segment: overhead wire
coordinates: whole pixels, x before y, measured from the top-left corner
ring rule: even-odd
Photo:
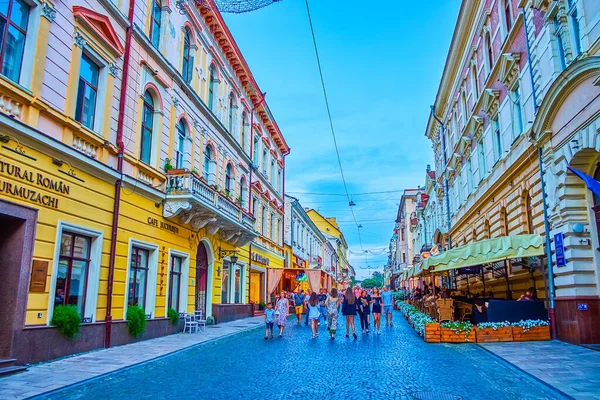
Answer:
[[[359,223],[358,225],[351,203],[352,201],[348,189],[343,170],[338,146],[333,122],[323,74],[313,24],[310,12],[309,1],[305,0],[308,19],[310,27],[316,58],[323,92],[328,116],[331,131],[339,167],[346,195],[352,215],[356,225],[357,229],[360,247],[363,249]]]

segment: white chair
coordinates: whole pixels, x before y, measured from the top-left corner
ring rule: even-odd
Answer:
[[[196,310],[194,315],[194,319],[197,323],[199,327],[201,326],[203,331],[205,331],[206,327],[206,319],[203,318],[203,312],[200,310]]]
[[[193,316],[188,314],[186,314],[184,318],[184,328],[183,332],[185,333],[189,328],[189,333],[191,334],[193,329],[196,332],[198,332],[199,325],[197,321],[195,321]]]

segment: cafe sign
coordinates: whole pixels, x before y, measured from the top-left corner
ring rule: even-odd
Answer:
[[[256,253],[252,253],[252,261],[269,266],[270,264],[270,259],[261,255],[262,254]]]

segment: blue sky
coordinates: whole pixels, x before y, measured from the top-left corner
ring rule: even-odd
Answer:
[[[435,98],[460,4],[460,0],[437,0],[431,3],[403,1],[310,0],[310,7],[344,172],[350,193],[366,193],[396,190],[423,185],[426,165],[433,164],[431,145],[424,135],[429,109]],[[284,0],[260,10],[240,15],[226,14],[225,19],[261,89],[267,93],[267,102],[292,151],[286,160],[286,193],[298,198],[304,206],[318,209],[323,215],[337,217],[351,250],[361,251],[358,232],[345,197],[322,194],[343,194],[344,190],[325,108],[304,0]],[[363,249],[380,249],[389,245],[401,192],[352,196],[356,204],[353,208],[359,223]],[[382,267],[387,256],[363,256],[349,255],[360,279],[373,272],[365,266]]]

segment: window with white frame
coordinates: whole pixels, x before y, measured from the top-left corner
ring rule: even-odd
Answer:
[[[183,258],[179,256],[175,255],[171,255],[169,275],[169,280],[168,307],[179,311],[180,309],[179,305],[180,301],[180,291],[182,282],[182,278]]]
[[[162,20],[162,5],[161,0],[152,0],[151,4],[150,39],[153,46],[158,49],[160,42],[160,35]]]
[[[214,113],[216,110],[216,104],[215,97],[218,92],[218,80],[214,64],[212,64],[209,69],[209,75],[208,98],[208,108]]]
[[[265,147],[263,149],[262,169],[262,170],[265,175],[267,172],[268,156],[268,152],[265,145]]]
[[[467,161],[467,174],[468,194],[472,193],[474,191],[473,176],[472,163],[472,159],[470,156]]]
[[[502,150],[503,152],[502,140],[499,121],[497,114],[494,118],[491,118],[491,127],[495,153],[495,162],[502,158]]]
[[[560,70],[561,71],[565,69],[567,64],[566,59],[566,53],[565,44],[563,40],[562,33],[562,28],[557,15],[553,20],[553,28],[554,32],[553,33],[555,37],[557,49],[558,62]]]
[[[240,135],[240,144],[244,153],[246,150],[246,141],[248,124],[247,120],[247,116],[246,112],[242,112],[242,123]]]
[[[275,172],[275,159],[273,158],[271,159],[270,176],[270,180],[272,185],[275,186],[275,177],[276,179]]]
[[[274,225],[275,217],[273,213],[271,213],[270,216],[270,238],[273,242],[275,240],[275,236]]]
[[[476,64],[473,63],[471,69],[471,77],[472,99],[472,108],[476,105],[478,97],[479,97],[479,91]]]
[[[158,246],[142,242],[131,240],[129,251],[129,262],[127,274],[127,299],[124,312],[126,316],[126,308],[130,306],[138,306],[145,310],[147,317],[151,319],[155,304],[156,282],[158,259]]]
[[[483,138],[481,138],[477,146],[478,147],[478,151],[479,173],[479,177],[480,181],[485,177],[486,173],[486,168],[485,151],[485,147]]]
[[[30,11],[30,6],[25,2],[21,0],[8,0],[3,2],[0,8],[0,27],[2,35],[0,54],[1,73],[11,81],[19,83],[27,35]]]
[[[485,62],[486,72],[488,75],[491,71],[493,66],[493,49],[491,41],[491,35],[489,31],[487,31],[484,36],[484,52],[485,50],[484,58]]]
[[[59,222],[57,229],[57,245],[55,249],[55,264],[53,269],[50,293],[50,298],[48,304],[48,323],[50,322],[55,307],[62,305],[71,305],[75,306],[83,322],[94,322],[97,302],[99,282],[100,264],[102,252],[102,232],[66,223]]]
[[[140,160],[148,165],[151,160],[151,154],[154,125],[154,101],[150,91],[145,91],[143,98],[142,121],[142,127],[140,149]]]
[[[266,237],[267,217],[267,210],[265,206],[262,207],[261,224],[261,233],[263,237]]]
[[[578,14],[576,2],[573,0],[566,0],[567,4],[568,12],[569,16],[570,30],[572,34],[572,40],[574,55],[576,57],[580,55],[582,50],[581,47],[581,38],[580,27],[578,19]]]
[[[230,93],[229,97],[228,112],[228,130],[230,134],[231,134],[235,133],[233,132],[235,117],[235,110],[237,109],[237,105],[235,103],[235,98],[233,93]]]
[[[187,131],[184,119],[182,118],[178,123],[176,127],[177,133],[176,138],[176,142],[174,147],[175,149],[175,168],[179,169],[183,168],[184,164],[185,144],[186,137],[187,135]]]
[[[518,80],[510,92],[510,100],[512,104],[512,119],[513,135],[513,139],[514,139],[521,135],[524,129],[523,114],[522,110],[521,93],[520,88]]]
[[[463,171],[461,171],[457,173],[457,183],[456,187],[458,194],[458,199],[457,208],[462,204],[463,200],[463,181],[462,177]]]
[[[182,68],[182,76],[185,82],[189,84],[192,80],[193,65],[192,44],[193,46],[192,39],[193,37],[190,28],[186,26],[184,30],[184,42]]]
[[[277,242],[280,243],[281,243],[281,233],[282,235],[281,228],[281,219],[278,219],[277,222]]]
[[[281,193],[282,187],[282,172],[281,168],[278,168],[277,175],[277,190],[280,194]]]
[[[97,102],[100,67],[88,55],[84,53],[81,60],[77,96],[77,101],[75,111],[75,119],[84,126],[90,129],[94,129],[94,125],[96,114],[96,106]]]
[[[254,136],[253,149],[253,162],[257,169],[258,167],[259,169],[259,147],[260,141],[258,136],[256,135]]]
[[[505,35],[507,35],[511,28],[513,23],[512,10],[511,0],[503,0],[499,3],[502,8],[502,17],[504,25]]]

